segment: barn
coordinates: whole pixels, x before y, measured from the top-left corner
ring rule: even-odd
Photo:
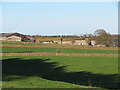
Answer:
[[[31,42],[35,42],[35,39],[33,37],[29,37],[26,35],[25,35],[18,33],[1,33],[0,36],[0,41],[18,41]]]

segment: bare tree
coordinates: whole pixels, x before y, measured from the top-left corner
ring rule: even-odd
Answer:
[[[94,33],[95,36],[98,36],[105,33],[107,32],[103,29],[97,29]]]
[[[95,37],[96,42],[99,44],[106,45],[107,46],[112,43],[112,36],[108,33],[103,33],[100,35]]]

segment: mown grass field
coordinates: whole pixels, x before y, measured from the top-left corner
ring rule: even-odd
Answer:
[[[40,56],[36,57],[32,56],[30,57],[26,57],[20,56],[22,57],[3,57],[3,88],[7,88],[14,87],[12,88],[19,87],[24,88],[24,87],[28,88],[26,87],[35,88],[33,87],[40,88],[47,88],[45,87],[52,88],[58,88],[56,87],[65,88],[85,88],[81,86],[88,86],[106,88],[117,88],[117,83],[118,65],[118,61],[117,57],[94,57],[66,56]]]
[[[93,88],[112,89],[118,89],[118,57],[108,56],[76,56],[72,55],[74,56],[4,56],[2,57],[3,71],[3,88]],[[3,54],[6,53],[10,54],[11,53],[30,53],[35,52],[33,53],[44,52],[50,52],[71,53],[85,53],[108,54],[118,54],[118,50],[114,47],[110,48],[104,47],[87,47],[83,46],[68,45],[69,48],[65,48],[67,47],[67,45],[63,45],[49,44],[41,44],[37,45],[43,46],[45,45],[48,47],[37,47],[28,43],[29,44],[25,44],[22,46],[18,46],[19,44],[18,43],[14,44],[10,43],[8,46],[6,47],[3,45],[2,50]],[[31,47],[23,47],[27,45]],[[12,47],[11,45],[17,45]],[[56,47],[51,47],[54,46]]]
[[[17,42],[3,42],[0,44],[9,44],[22,45],[39,45],[41,43],[32,43],[28,42],[30,43]]]
[[[96,50],[82,49],[74,49],[68,48],[70,49],[66,48],[62,49],[63,48],[49,48],[35,47],[3,47],[2,50],[3,53],[23,53],[38,52],[54,52],[69,53],[96,53],[111,54],[117,54],[118,52],[118,50]]]

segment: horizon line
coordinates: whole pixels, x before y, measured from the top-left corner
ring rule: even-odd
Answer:
[[[35,35],[48,36],[57,36],[61,35],[59,36],[66,35],[77,35],[75,36],[86,35],[90,34],[92,33],[88,33],[78,34],[29,34],[18,32],[0,32],[3,33],[18,33],[26,35]],[[115,35],[120,35],[119,33],[110,33],[108,34]],[[92,35],[93,35],[94,34],[92,34]]]

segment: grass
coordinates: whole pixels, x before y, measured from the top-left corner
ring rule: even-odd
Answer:
[[[116,57],[104,57],[94,56],[96,57],[90,56],[86,56],[88,57],[82,56],[4,56],[3,59],[2,63],[3,67],[2,66],[3,74],[3,88],[94,88],[99,87],[97,88],[114,89],[118,89],[117,85],[118,83],[118,58]],[[4,46],[0,48],[1,50],[2,48],[2,53],[18,53],[47,52],[68,53],[90,53],[109,54],[118,54],[118,52],[117,48],[111,47],[113,48],[101,47],[83,46],[73,45],[69,45],[49,44],[32,43],[14,42],[3,42],[3,44],[10,44],[6,47]],[[41,46],[43,46],[43,47],[34,47],[34,45]],[[22,47],[18,46],[17,48],[16,45],[23,45]],[[15,46],[11,47],[9,45],[13,45]],[[25,45],[26,45],[31,47],[25,47]],[[45,48],[44,46],[48,46],[46,47]],[[68,48],[65,47],[70,47]]]
[[[0,43],[1,44],[9,44],[22,45],[39,45],[41,43],[33,43],[27,42],[29,43],[17,42],[4,42]]]
[[[22,88],[86,88],[88,87],[77,85],[71,84],[63,82],[57,81],[53,81],[45,79],[38,77],[24,77],[24,79],[15,80],[8,82],[3,82],[3,88],[19,88],[17,87]],[[18,77],[16,78],[20,78],[20,76],[13,76],[13,78]]]
[[[114,89],[119,87],[117,87],[118,65],[118,58],[116,57],[94,57],[74,56],[34,56],[36,57],[31,56],[27,57],[23,56],[15,57],[10,57],[6,56],[8,57],[3,57],[3,62],[2,60],[3,66],[3,87],[6,88],[21,88],[46,88],[86,88],[97,87],[109,89]]]
[[[118,50],[96,50],[82,49],[78,49],[64,48],[65,49],[59,48],[50,48],[36,47],[2,47],[2,52],[5,53],[23,53],[38,52],[54,52],[69,53],[93,53],[108,54],[118,54]]]
[[[6,45],[9,47],[11,47],[12,44],[12,47],[18,46],[19,45],[23,47],[25,46],[26,47],[27,46],[32,47],[36,46],[34,47],[49,47],[50,48],[52,47],[59,48],[57,47],[62,48],[71,48],[84,49],[82,48],[87,49],[96,49],[100,50],[98,49],[105,50],[118,50],[118,47],[105,47],[91,46],[86,46],[82,45],[84,46],[79,45],[75,45],[63,44],[59,44],[51,43],[45,44],[37,42],[1,42],[0,44],[7,46]]]

